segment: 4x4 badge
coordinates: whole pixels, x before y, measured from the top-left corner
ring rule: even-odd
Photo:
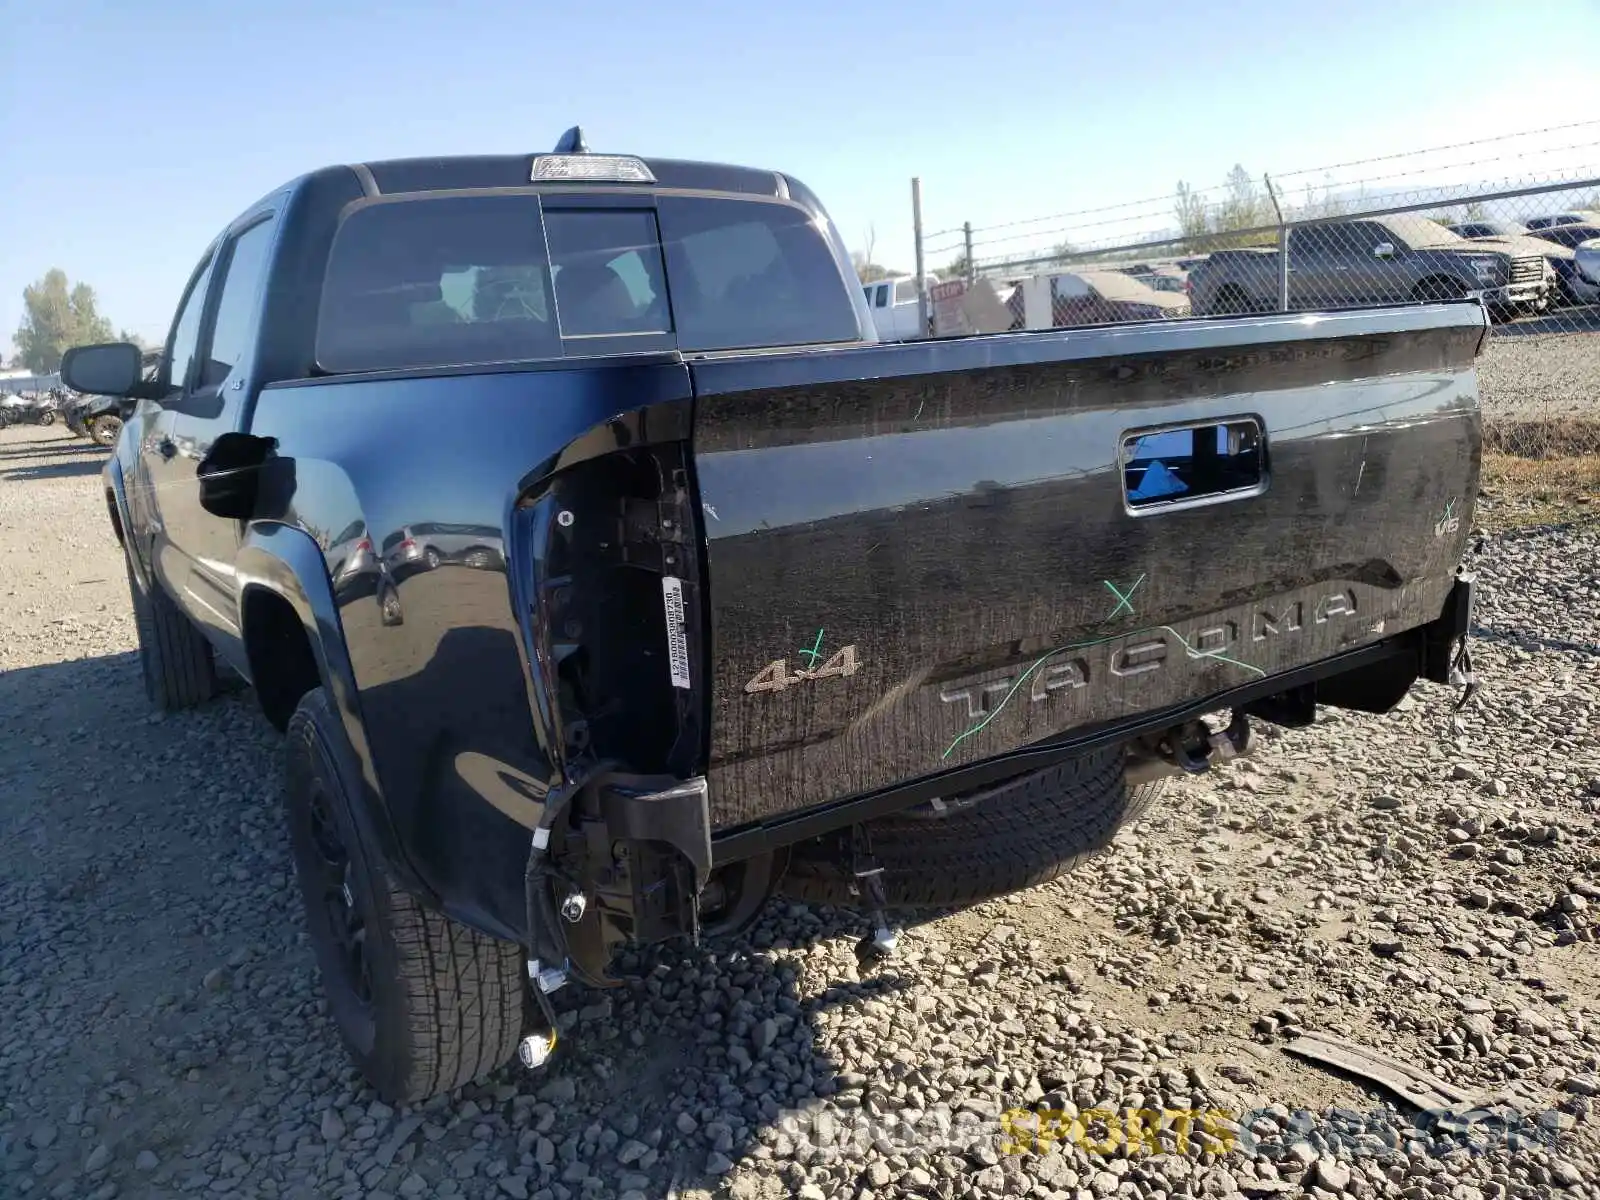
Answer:
[[[808,666],[790,673],[786,659],[775,660],[767,665],[743,686],[746,694],[781,691],[796,684],[833,677],[846,677],[854,674],[859,668],[856,645],[848,645],[835,652],[820,667],[824,630],[819,629],[814,645],[797,653],[808,658]]]

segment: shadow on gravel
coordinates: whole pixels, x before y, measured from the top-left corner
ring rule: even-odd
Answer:
[[[10,445],[0,446],[0,460],[15,458],[36,458],[53,455],[107,453],[96,444],[85,440],[62,440],[53,442],[43,442],[35,441]]]
[[[160,720],[147,713],[134,652],[0,672],[0,707],[8,726],[0,744],[0,1006],[9,1012],[0,1062],[0,1195],[49,1194],[88,1195],[115,1181],[126,1196],[226,1189],[243,1172],[279,1197],[417,1193],[416,1174],[432,1196],[446,1178],[462,1181],[468,1195],[486,1195],[510,1174],[526,1184],[501,1188],[512,1197],[555,1187],[664,1195],[671,1186],[710,1188],[743,1157],[788,1156],[783,1118],[825,1097],[834,1112],[914,1107],[924,1084],[914,1062],[880,1057],[862,1041],[909,1006],[910,979],[892,961],[869,964],[854,953],[868,926],[858,914],[775,901],[742,936],[696,947],[662,947],[628,959],[629,981],[611,990],[564,989],[555,995],[567,1033],[553,1063],[537,1075],[509,1065],[486,1081],[415,1109],[391,1114],[357,1078],[326,1015],[302,922],[277,803],[280,741],[260,717],[248,690]],[[856,1190],[863,1162],[811,1158],[807,1180],[830,1179],[829,1195]],[[845,1075],[823,1045],[831,1021],[842,1053],[866,1073]],[[326,1136],[330,1108],[349,1137]],[[93,1136],[77,1127],[92,1113]]]
[[[1518,630],[1501,630],[1490,626],[1474,625],[1471,633],[1475,639],[1514,646],[1525,649],[1540,649],[1581,654],[1600,658],[1600,645],[1549,637]]]
[[[0,469],[0,481],[13,482],[98,475],[104,467],[104,462],[98,459],[90,460],[76,460]]]

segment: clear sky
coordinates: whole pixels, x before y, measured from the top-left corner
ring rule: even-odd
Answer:
[[[547,151],[564,127],[581,122],[593,148],[771,166],[797,174],[824,199],[848,241],[858,248],[875,229],[877,260],[910,268],[909,177],[922,176],[928,228],[983,225],[1170,194],[1177,179],[1214,186],[1237,161],[1257,174],[1320,166],[1600,116],[1600,0],[1163,0],[972,3],[968,0],[816,0],[794,6],[695,0],[550,5],[511,0],[279,0],[239,6],[189,1],[0,0],[0,349],[20,321],[22,287],[54,265],[93,285],[112,324],[160,341],[185,278],[209,239],[242,208],[276,185],[316,165],[400,155]]]

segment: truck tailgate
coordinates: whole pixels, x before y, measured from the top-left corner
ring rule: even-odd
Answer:
[[[1168,708],[1312,663],[1437,618],[1470,528],[1481,444],[1474,361],[1485,327],[1479,307],[1455,304],[1310,317],[1288,315],[1000,336],[873,348],[730,355],[694,361],[694,454],[707,544],[712,696],[710,787],[713,826],[725,830],[940,772],[1093,725]]]

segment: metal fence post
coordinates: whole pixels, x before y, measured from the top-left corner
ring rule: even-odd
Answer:
[[[1278,311],[1285,312],[1289,311],[1289,277],[1290,265],[1288,239],[1288,225],[1285,221],[1280,203],[1269,175],[1264,174],[1263,178],[1276,215],[1278,227]]]
[[[975,265],[973,257],[973,231],[971,222],[967,221],[963,223],[965,279],[969,286],[975,281]]]
[[[927,336],[929,319],[929,299],[925,283],[925,259],[920,177],[913,177],[911,181],[916,281],[918,304],[920,336]]]

